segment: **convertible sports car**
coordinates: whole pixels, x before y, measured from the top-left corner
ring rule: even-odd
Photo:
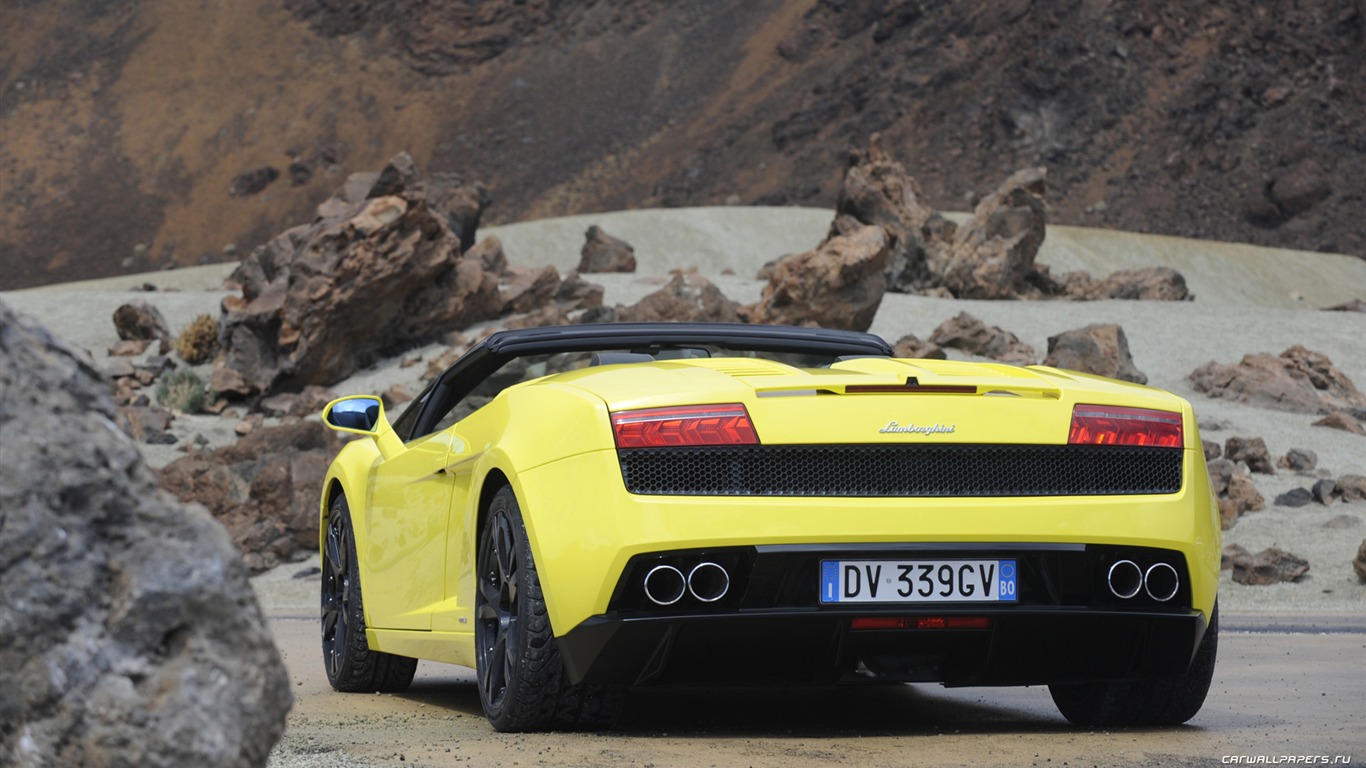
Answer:
[[[365,436],[346,445],[326,475],[321,501],[322,645],[329,680],[338,691],[399,691],[410,684],[419,657],[474,667],[485,713],[499,731],[609,725],[625,687],[668,684],[796,684],[938,682],[948,685],[1048,685],[1061,714],[1077,724],[1176,724],[1190,719],[1204,703],[1216,657],[1220,528],[1191,405],[1161,390],[1040,366],[895,359],[884,339],[867,334],[803,328],[709,324],[606,324],[499,332],[478,343],[433,382],[391,425],[377,397],[346,397],[329,404],[323,416],[333,429]]]

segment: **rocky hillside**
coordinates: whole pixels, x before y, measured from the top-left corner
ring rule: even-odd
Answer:
[[[1047,167],[1052,221],[1366,255],[1366,139],[1359,129],[1366,114],[1366,10],[1360,0],[1230,0],[1223,3],[991,0],[933,3],[898,0],[696,2],[524,0],[254,0],[201,4],[127,0],[2,0],[0,18],[0,288],[235,258],[311,213],[353,170],[378,167],[398,150],[409,150],[426,171],[486,182],[494,199],[486,223],[631,207],[723,204],[833,204],[848,152],[875,131],[916,176],[936,209],[963,209],[1017,167]]]

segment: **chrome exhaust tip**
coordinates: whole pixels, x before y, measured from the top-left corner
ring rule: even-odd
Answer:
[[[1122,599],[1128,599],[1136,596],[1143,587],[1144,577],[1143,572],[1137,564],[1129,560],[1120,560],[1110,567],[1107,577],[1107,582],[1112,594]]]
[[[657,605],[666,606],[676,603],[681,599],[687,590],[687,581],[680,570],[670,565],[658,565],[649,571],[644,577],[643,586],[647,598]]]
[[[730,586],[730,579],[727,571],[721,566],[712,562],[702,562],[694,567],[689,573],[687,579],[688,589],[694,598],[705,603],[715,602],[725,596]]]
[[[1165,602],[1173,598],[1179,590],[1179,575],[1175,568],[1169,564],[1159,562],[1150,567],[1144,575],[1144,587],[1148,595],[1153,599],[1160,602]]]

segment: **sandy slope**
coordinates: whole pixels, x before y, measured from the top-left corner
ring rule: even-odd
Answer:
[[[924,338],[944,320],[964,310],[1011,331],[1043,355],[1049,336],[1094,322],[1117,322],[1125,329],[1137,367],[1156,385],[1191,399],[1200,415],[1203,437],[1223,442],[1229,436],[1262,436],[1275,457],[1296,446],[1317,452],[1320,475],[1366,474],[1366,438],[1311,425],[1314,417],[1268,411],[1212,400],[1192,391],[1184,377],[1206,361],[1234,362],[1249,352],[1279,352],[1296,343],[1326,354],[1353,380],[1366,387],[1366,313],[1321,313],[1318,307],[1366,296],[1366,261],[1346,257],[1052,226],[1039,260],[1059,272],[1083,268],[1098,276],[1119,268],[1171,264],[1183,273],[1197,298],[1192,302],[1000,302],[960,301],[888,294],[870,330],[892,340],[909,331]],[[594,223],[635,245],[640,273],[593,276],[606,287],[608,303],[631,303],[658,287],[671,267],[698,267],[736,301],[755,301],[763,285],[751,278],[761,263],[786,253],[809,248],[823,236],[831,215],[827,210],[787,208],[713,208],[625,212],[518,224],[484,230],[500,236],[512,262],[531,265],[553,264],[565,272],[576,264],[585,228]],[[1366,613],[1366,587],[1357,582],[1350,565],[1366,526],[1329,530],[1323,523],[1343,513],[1366,519],[1366,504],[1280,508],[1270,505],[1276,494],[1316,479],[1284,472],[1274,476],[1254,476],[1269,509],[1246,516],[1224,539],[1256,551],[1273,544],[1310,560],[1310,576],[1299,584],[1247,588],[1225,579],[1220,598],[1226,613]],[[218,265],[0,294],[0,298],[89,350],[101,365],[115,336],[110,318],[117,305],[137,297],[156,303],[176,331],[201,311],[215,314],[224,292],[217,288],[231,268]],[[376,392],[398,381],[415,392],[424,364],[401,370],[393,360],[333,387],[337,392]],[[262,594],[272,612],[312,614],[316,590],[308,581],[293,588],[266,588]],[[175,428],[182,441],[202,433],[216,444],[231,438],[232,421],[210,417],[179,417]],[[173,447],[146,446],[149,460],[159,466],[179,455]],[[285,585],[297,567],[288,566],[258,583]],[[155,293],[129,290],[148,281],[163,289]],[[416,353],[430,357],[439,351],[430,347]]]

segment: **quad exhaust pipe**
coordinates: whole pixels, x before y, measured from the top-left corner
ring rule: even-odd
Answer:
[[[707,603],[714,602],[722,598],[727,592],[730,585],[729,575],[723,567],[713,562],[702,562],[693,568],[688,575],[688,588],[693,597],[702,602]]]
[[[1138,595],[1140,591],[1146,592],[1149,597],[1159,602],[1165,602],[1173,598],[1179,590],[1179,576],[1175,568],[1169,564],[1162,562],[1152,565],[1145,571],[1136,563],[1130,560],[1119,560],[1112,565],[1107,574],[1107,584],[1113,595],[1122,599],[1129,599]]]
[[[730,576],[726,569],[714,562],[705,561],[693,566],[686,576],[678,567],[666,564],[658,565],[648,571],[643,580],[643,587],[646,597],[653,603],[660,606],[669,606],[679,602],[686,594],[703,603],[717,602],[727,594],[730,584]]]
[[[666,606],[676,603],[683,597],[687,589],[687,581],[680,570],[670,565],[658,565],[651,569],[644,578],[643,584],[646,597],[657,605]]]

